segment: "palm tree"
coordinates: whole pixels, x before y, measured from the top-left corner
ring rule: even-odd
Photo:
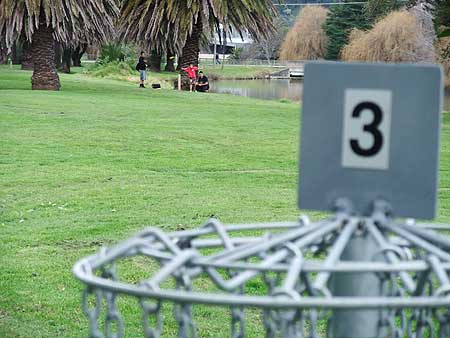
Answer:
[[[0,36],[5,36],[7,45],[11,46],[22,33],[31,44],[31,50],[34,66],[34,72],[31,80],[33,89],[59,90],[60,83],[55,64],[55,40],[65,44],[77,40],[80,35],[87,36],[93,41],[103,41],[110,37],[114,30],[114,19],[119,15],[119,10],[116,4],[116,0],[31,0],[0,0]]]
[[[34,67],[33,62],[32,54],[31,49],[31,45],[26,39],[23,43],[22,48],[22,67],[20,67],[24,70],[33,70]]]
[[[221,23],[229,33],[233,28],[241,35],[247,31],[256,41],[261,37],[269,37],[273,31],[272,19],[277,15],[271,0],[189,0],[124,0],[122,5],[120,25],[122,38],[134,41],[153,50],[162,51],[167,51],[168,43],[181,57],[179,61],[183,68],[191,63],[198,66],[199,49],[201,40],[205,37],[204,33],[212,34],[218,30]],[[186,75],[182,71],[183,83],[187,82]]]
[[[2,37],[0,35],[0,64],[5,64],[7,61],[7,52],[6,43]]]

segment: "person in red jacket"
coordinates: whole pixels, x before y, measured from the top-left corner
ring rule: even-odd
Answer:
[[[189,66],[190,67],[185,67],[181,69],[184,71],[188,74],[190,86],[190,91],[192,92],[193,87],[195,88],[196,79],[197,75],[197,72],[199,68],[191,63]]]

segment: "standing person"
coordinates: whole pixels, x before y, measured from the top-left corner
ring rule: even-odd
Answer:
[[[201,71],[200,70],[198,81],[197,79],[196,90],[199,92],[208,92],[209,90],[209,84],[207,76]]]
[[[144,85],[146,78],[146,74],[147,62],[145,56],[145,52],[143,51],[141,51],[140,55],[139,60],[136,66],[136,70],[138,70],[140,74],[140,88],[146,88]]]
[[[192,63],[188,66],[190,67],[185,67],[181,69],[186,72],[188,74],[190,86],[190,92],[192,92],[195,85],[196,79],[196,72],[198,71],[198,67],[193,65]]]

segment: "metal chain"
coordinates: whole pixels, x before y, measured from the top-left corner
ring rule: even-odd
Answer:
[[[235,307],[231,308],[231,320],[232,322],[231,326],[232,334],[231,338],[244,338],[245,336],[245,321],[244,308],[242,307]],[[244,292],[244,287],[242,286],[237,289],[236,295],[237,294],[242,295]]]
[[[104,293],[107,304],[107,312],[105,322],[105,333],[107,338],[122,338],[124,335],[124,330],[123,319],[117,307],[116,302],[116,294],[109,292]],[[116,328],[116,332],[112,331],[115,326]]]
[[[107,311],[105,321],[105,334],[107,338],[122,338],[124,334],[124,328],[123,319],[117,306],[116,301],[116,294],[108,291],[103,292],[107,307]],[[107,266],[102,269],[102,277],[106,279],[110,279],[114,281],[119,279],[118,278],[115,264],[114,263],[108,266]],[[115,332],[113,331],[115,326]]]
[[[293,338],[303,338],[303,330],[301,330],[303,325],[302,318],[302,313],[298,309],[293,311],[285,311],[283,314],[281,335],[282,337]]]
[[[446,309],[441,313],[438,311],[436,311],[436,317],[439,323],[439,338],[445,338],[450,337],[450,309]]]
[[[430,314],[432,312],[428,309],[416,309],[410,317],[408,325],[408,337],[415,338],[422,338],[426,337],[433,338],[434,336],[434,325],[433,320]],[[415,327],[414,325],[415,322]],[[428,330],[428,335],[427,333]]]
[[[231,309],[232,325],[232,338],[244,338],[245,336],[245,322],[244,309],[241,307],[235,307]]]
[[[162,321],[161,304],[161,300],[152,300],[141,298],[140,300],[140,304],[143,311],[143,317],[142,321],[144,330],[144,334],[146,338],[159,338],[161,334],[162,328]],[[152,318],[155,322],[154,328],[151,324]]]
[[[263,323],[266,330],[266,338],[276,338],[278,333],[281,338],[303,338],[303,329],[304,323],[302,313],[300,310],[282,310],[265,309],[263,312]],[[270,277],[263,273],[263,278],[268,288],[270,294],[278,293],[276,287],[280,279],[280,275],[278,274],[274,277]],[[315,326],[318,323],[314,323]]]
[[[318,311],[316,310],[309,310],[305,315],[307,319],[307,321],[310,325],[310,330],[309,335],[305,338],[320,338],[320,335],[318,331]]]
[[[276,317],[277,315],[275,310],[269,309],[263,309],[263,322],[266,332],[266,338],[275,338],[278,330],[277,325]],[[272,294],[276,286],[276,282],[277,278],[271,277],[264,273],[263,273],[262,277],[267,286],[269,294]]]
[[[192,305],[197,303],[196,293],[192,292],[193,280],[201,275],[208,268],[227,269],[232,277],[237,273],[258,271],[267,289],[265,296],[274,301],[273,305],[266,302],[262,313],[266,338],[320,338],[324,333],[317,327],[328,319],[327,329],[332,330],[330,311],[343,311],[328,305],[334,300],[333,290],[324,289],[329,293],[321,293],[314,289],[314,280],[321,271],[331,275],[347,270],[350,262],[338,262],[334,267],[322,266],[318,261],[321,257],[310,259],[308,254],[304,266],[293,259],[313,251],[331,255],[330,249],[339,233],[336,229],[318,238],[314,226],[299,237],[302,229],[288,230],[296,236],[289,233],[278,238],[276,233],[266,233],[256,238],[228,236],[228,231],[243,229],[254,229],[255,225],[233,225],[231,230],[217,223],[214,230],[219,238],[212,238],[209,228],[202,229],[197,235],[193,229],[185,233],[179,232],[162,240],[138,236],[111,250],[103,249],[98,255],[90,257],[79,265],[76,274],[81,275],[90,286],[83,290],[82,303],[83,310],[89,321],[89,338],[124,338],[123,318],[118,307],[118,294],[122,292],[138,295],[143,315],[144,336],[148,338],[160,338],[162,334],[162,301],[165,290],[160,290],[156,285],[140,284],[141,289],[154,292],[142,292],[133,285],[130,292],[110,282],[119,280],[114,263],[120,259],[140,254],[157,259],[163,268],[170,262],[185,255],[187,249],[216,248],[223,247],[226,251],[204,256],[200,255],[170,271],[176,282],[176,292],[184,297],[174,298],[174,316],[178,326],[178,338],[197,338],[197,332],[193,317]],[[431,310],[438,300],[442,305],[449,292],[450,281],[444,276],[450,272],[447,250],[450,246],[450,238],[436,240],[437,234],[425,234],[431,238],[429,245],[412,232],[409,237],[397,233],[384,225],[378,225],[388,245],[383,248],[383,253],[389,250],[396,254],[398,262],[377,261],[368,263],[380,266],[373,271],[380,280],[380,294],[382,298],[405,299],[428,298],[428,307],[415,303],[412,308],[398,307],[382,308],[374,319],[379,321],[378,338],[450,338],[450,308],[444,307]],[[231,338],[245,338],[245,310],[253,304],[240,305],[227,303],[224,294],[211,296],[222,299],[231,312]],[[314,299],[324,303],[325,307],[286,308],[278,307],[278,303],[283,296],[288,301]],[[225,291],[234,296],[247,297],[244,282]],[[273,265],[262,265],[255,268],[259,261],[248,259],[256,256],[263,260],[276,256]],[[440,257],[434,269],[429,264],[429,252]],[[294,257],[279,252],[288,248]],[[356,262],[353,271],[360,268],[362,262]],[[107,283],[99,283],[99,272]],[[104,327],[99,319],[105,313]],[[178,246],[177,250],[166,250],[173,246]],[[443,248],[433,245],[436,241],[441,244]],[[159,294],[158,299],[148,298]],[[327,336],[332,337],[332,332],[327,331]],[[208,238],[199,238],[206,234]],[[301,265],[301,269],[292,269]],[[253,242],[257,249],[252,248]]]
[[[388,331],[391,338],[403,338],[406,332],[406,325],[405,314],[404,309],[391,309],[387,310],[380,310],[381,312],[379,325],[378,332],[378,338],[384,338]],[[381,290],[380,294],[384,294],[389,297],[397,297],[403,294],[404,290],[400,287],[395,274],[391,273],[383,273],[378,275],[381,280],[380,286]],[[397,318],[400,318],[400,328],[397,324],[398,321]]]
[[[178,324],[179,329],[178,334],[178,338],[197,338],[197,331],[196,326],[193,320],[192,309],[192,304],[188,303],[174,303],[174,316]],[[192,284],[190,279],[187,274],[180,273],[180,276],[176,277],[176,289],[179,290],[192,291]]]
[[[277,327],[275,319],[274,319],[276,315],[274,310],[268,309],[264,309],[263,312],[263,324],[265,328],[266,332],[266,338],[275,338],[277,333]]]
[[[84,314],[88,317],[89,323],[89,338],[105,338],[99,328],[98,320],[101,312],[102,306],[102,291],[99,289],[92,288],[89,286],[84,289],[82,296],[82,306]],[[89,304],[89,298],[90,294],[95,296],[95,304],[92,308]]]

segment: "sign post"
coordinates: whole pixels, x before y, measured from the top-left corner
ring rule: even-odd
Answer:
[[[306,66],[302,118],[300,179],[299,188],[299,208],[331,211],[344,201],[356,216],[369,216],[375,213],[375,206],[379,200],[388,205],[397,216],[427,218],[434,218],[436,210],[439,145],[440,117],[442,104],[442,75],[439,67],[410,65],[313,63]],[[387,336],[380,324],[383,320],[383,310],[353,309],[336,311],[332,321],[332,330],[334,338],[374,338]],[[330,286],[334,295],[338,297],[383,297],[380,278],[372,273],[336,273]],[[366,228],[354,233],[341,256],[342,261],[371,261],[378,255],[378,246]]]

